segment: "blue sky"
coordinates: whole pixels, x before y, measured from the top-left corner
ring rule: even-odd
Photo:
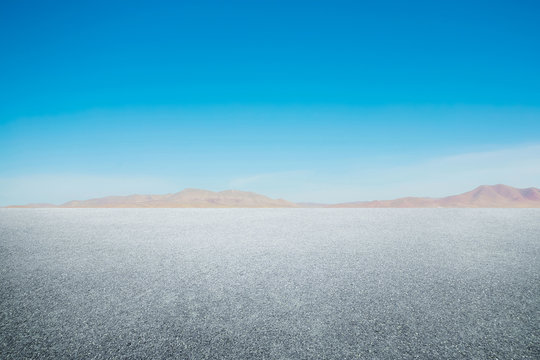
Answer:
[[[507,183],[518,187],[540,186],[540,27],[537,17],[540,7],[535,1],[380,2],[365,5],[358,1],[230,1],[134,2],[2,1],[0,11],[0,205],[29,202],[56,202],[114,194],[175,192],[187,187],[248,190],[297,201],[331,202],[388,198],[410,195],[440,196],[467,190],[483,183]]]

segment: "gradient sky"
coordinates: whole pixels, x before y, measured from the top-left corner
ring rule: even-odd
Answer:
[[[519,187],[540,186],[540,4],[536,1],[383,1],[364,4],[360,1],[311,1],[2,1],[0,5],[0,204],[64,201],[115,194],[175,192],[187,187],[221,190],[232,188],[252,191],[296,201],[331,202],[380,199],[404,196],[440,196],[466,191],[480,184],[504,183]]]

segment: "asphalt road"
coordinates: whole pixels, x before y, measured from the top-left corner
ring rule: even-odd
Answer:
[[[196,359],[540,359],[540,210],[507,209],[139,209],[0,209],[0,358],[158,359],[163,358]]]

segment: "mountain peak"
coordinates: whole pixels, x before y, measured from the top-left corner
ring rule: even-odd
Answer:
[[[540,190],[536,188],[519,189],[503,184],[497,184],[495,185],[482,185],[477,187],[471,191],[456,195],[439,198],[413,198],[409,197],[392,200],[357,202],[333,205],[332,207],[380,207],[387,208],[391,207],[404,208],[434,208],[438,207],[455,208],[540,208]]]

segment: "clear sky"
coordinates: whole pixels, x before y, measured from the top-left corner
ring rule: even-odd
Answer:
[[[334,202],[379,199],[411,195],[440,196],[468,190],[480,184],[504,183],[519,187],[540,186],[540,3],[533,1],[227,1],[1,1],[0,6],[0,205],[31,202],[58,202],[115,194],[176,192],[186,187],[247,190],[296,201]]]

